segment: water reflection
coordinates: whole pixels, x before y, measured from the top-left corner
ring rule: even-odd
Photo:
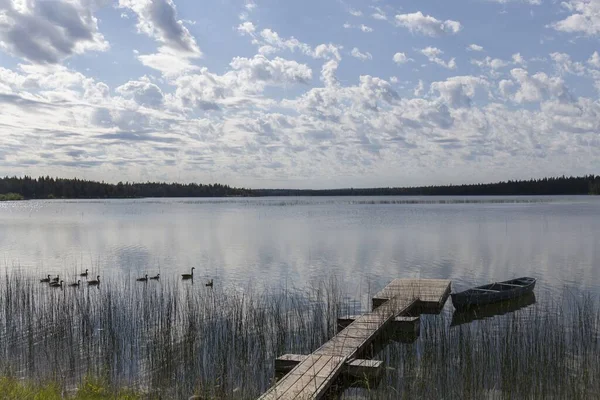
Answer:
[[[71,278],[85,267],[110,279],[161,273],[161,277],[177,276],[194,266],[201,281],[216,278],[226,286],[245,287],[249,281],[270,287],[301,287],[334,274],[342,279],[350,292],[366,298],[396,277],[452,278],[454,289],[473,287],[479,282],[495,281],[523,275],[543,277],[538,283],[540,290],[560,290],[564,284],[589,289],[600,289],[600,245],[600,223],[600,198],[523,198],[431,199],[380,198],[316,198],[191,200],[187,199],[158,199],[87,201],[29,201],[3,205],[0,210],[0,264],[7,269],[19,269],[32,275],[41,270]]]
[[[532,292],[518,298],[473,308],[466,310],[455,311],[452,317],[451,326],[455,326],[472,322],[471,321],[492,318],[499,315],[503,315],[509,313],[528,307],[536,302],[535,294]]]

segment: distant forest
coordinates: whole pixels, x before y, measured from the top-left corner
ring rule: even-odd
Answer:
[[[578,195],[593,194],[600,195],[600,176],[589,175],[581,177],[561,177],[479,184],[413,187],[359,188],[315,190],[279,189],[253,189],[235,188],[225,185],[217,184],[141,183],[120,182],[116,184],[75,179],[66,179],[46,177],[35,178],[27,177],[10,177],[0,178],[0,200],[28,199],[77,198],[130,198],[153,197],[233,197],[294,196],[362,196],[385,195],[426,196],[535,195]]]
[[[253,196],[252,191],[244,189],[232,188],[226,185],[216,184],[208,184],[150,183],[139,183],[121,182],[114,184],[76,179],[66,179],[46,177],[33,178],[26,176],[24,177],[10,177],[0,178],[0,194],[17,194],[22,196],[26,199],[79,198],[130,198],[153,197],[218,197],[241,196]]]

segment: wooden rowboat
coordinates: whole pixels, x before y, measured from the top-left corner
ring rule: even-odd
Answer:
[[[494,303],[519,297],[532,292],[535,286],[536,279],[529,277],[523,277],[502,282],[497,282],[469,289],[465,291],[451,294],[453,306],[457,309],[463,309],[471,307]]]

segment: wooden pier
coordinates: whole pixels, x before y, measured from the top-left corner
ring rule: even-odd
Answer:
[[[380,362],[359,359],[360,355],[386,327],[396,324],[416,323],[416,318],[397,319],[397,317],[423,313],[438,313],[444,305],[450,293],[451,285],[450,280],[430,279],[395,279],[372,299],[373,311],[359,316],[348,317],[340,320],[340,324],[347,325],[335,336],[309,355],[286,355],[277,359],[282,370],[284,365],[291,369],[286,375],[264,394],[259,398],[265,400],[293,400],[320,399],[339,376],[344,372],[350,374],[358,370],[363,372],[372,369],[377,369],[381,366]]]

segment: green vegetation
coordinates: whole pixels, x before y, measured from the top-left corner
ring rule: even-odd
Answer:
[[[329,189],[325,190],[311,190],[265,189],[255,190],[254,193],[259,196],[360,196],[383,195],[410,196],[494,196],[519,195],[587,195],[590,191],[590,185],[600,185],[600,176],[589,175],[580,177],[558,177],[517,181],[511,180],[504,182],[477,184],[430,186],[418,187],[358,188]]]
[[[360,313],[360,307],[341,290],[339,281],[332,279],[305,290],[265,291],[250,287],[240,291],[205,287],[202,282],[163,281],[143,284],[127,279],[105,279],[99,287],[52,289],[36,280],[13,274],[0,280],[0,375],[11,377],[4,384],[11,387],[20,382],[52,382],[48,384],[20,384],[14,389],[66,394],[75,398],[95,398],[119,392],[119,388],[127,387],[144,394],[142,398],[186,398],[195,393],[211,399],[254,399],[273,383],[275,357],[285,353],[308,354],[335,334],[337,316]],[[559,302],[540,298],[536,304],[515,313],[450,328],[451,313],[423,317],[420,337],[411,343],[380,342],[362,357],[382,359],[386,368],[380,383],[367,389],[339,387],[339,398],[353,398],[357,395],[374,399],[418,398],[595,398],[600,392],[600,311],[597,298],[579,296]],[[121,391],[120,398],[137,398],[134,392]],[[97,382],[88,377],[100,377]]]
[[[108,388],[100,381],[89,379],[84,380],[80,388],[70,391],[66,391],[55,381],[50,381],[46,383],[40,383],[29,380],[20,380],[15,378],[5,377],[0,377],[0,397],[4,400],[21,400],[25,399],[46,400],[135,400],[148,398],[139,393],[126,389],[120,389],[112,390]]]
[[[0,201],[12,201],[23,200],[24,198],[21,194],[15,193],[8,193],[4,194],[0,194]]]
[[[403,196],[476,196],[487,195],[492,196],[515,195],[575,195],[600,194],[600,176],[589,175],[580,177],[561,177],[481,184],[414,187],[357,188],[317,190],[276,189],[253,189],[233,188],[226,185],[216,184],[205,185],[192,183],[188,184],[151,182],[143,183],[121,183],[113,184],[75,179],[66,179],[46,177],[35,178],[27,177],[10,177],[0,178],[0,194],[21,193],[24,198],[31,199],[78,198],[128,198],[151,197],[215,197],[282,196],[386,196],[390,195]]]
[[[46,177],[32,178],[28,176],[21,177],[10,177],[0,178],[0,194],[14,192],[21,193],[26,199],[73,198],[128,198],[151,197],[213,197],[250,196],[252,192],[246,189],[232,188],[226,185],[216,184],[205,185],[201,184],[157,183],[150,182],[144,183],[121,183],[113,184],[76,179],[66,179]]]

